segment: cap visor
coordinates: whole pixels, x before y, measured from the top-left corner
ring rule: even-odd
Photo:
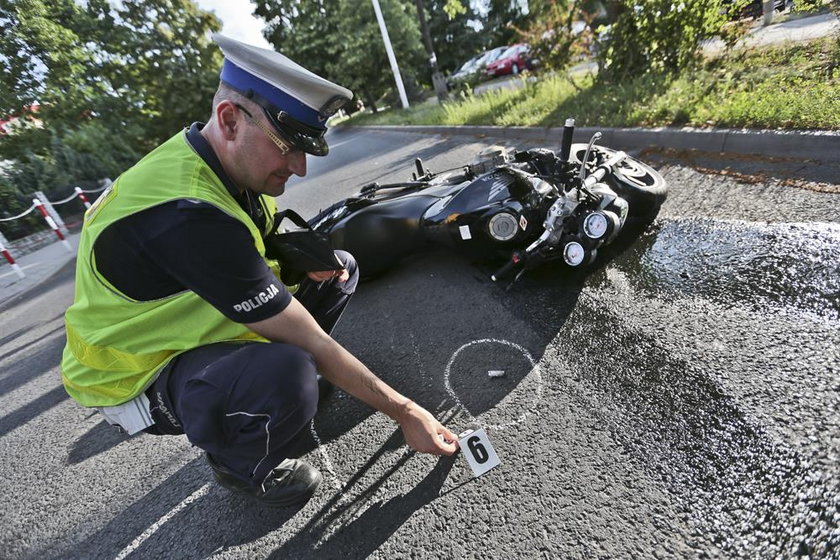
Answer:
[[[291,131],[287,129],[275,126],[275,129],[280,137],[296,148],[301,150],[309,154],[317,156],[324,156],[328,154],[329,150],[328,144],[323,136],[314,137]]]
[[[276,112],[272,110],[266,109],[263,105],[263,111],[274,129],[282,139],[296,148],[314,156],[324,156],[328,154],[329,148],[324,137],[326,129],[321,130],[310,127],[302,126],[294,126],[278,121],[275,117]]]

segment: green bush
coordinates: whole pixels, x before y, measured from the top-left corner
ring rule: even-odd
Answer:
[[[675,73],[690,66],[698,60],[700,43],[705,39],[715,36],[727,21],[727,11],[719,0],[698,1],[684,0],[675,2],[671,0],[617,0],[612,3],[613,22],[605,48],[599,55],[602,71],[599,78],[616,82],[647,73]],[[737,1],[730,9],[734,10],[739,8]]]
[[[499,90],[480,96],[467,95],[442,105],[425,105],[409,111],[393,111],[361,120],[354,116],[347,124],[499,125],[504,126],[562,126],[566,117],[574,117],[580,126],[656,126],[733,127],[840,130],[840,44],[835,37],[811,42],[790,44],[760,50],[732,51],[679,73],[647,73],[617,82],[597,81],[593,76],[571,79],[562,75],[545,76],[537,83],[528,82],[519,90]]]

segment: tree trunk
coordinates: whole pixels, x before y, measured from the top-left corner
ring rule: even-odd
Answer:
[[[427,22],[425,16],[423,0],[415,0],[422,35],[431,69],[432,84],[440,103],[447,99],[446,84],[438,69],[436,55],[434,51],[432,40]]]
[[[367,88],[363,89],[363,94],[365,98],[367,104],[371,109],[374,114],[378,112],[375,101],[375,98],[372,96]]]

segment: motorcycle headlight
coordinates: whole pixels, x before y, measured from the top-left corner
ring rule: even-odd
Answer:
[[[584,234],[589,238],[595,241],[602,239],[609,239],[615,235],[621,227],[621,221],[615,213],[608,210],[598,210],[586,216],[581,225]]]
[[[606,237],[610,233],[613,228],[613,223],[604,212],[596,211],[587,215],[583,221],[582,228],[585,234],[591,239],[596,240]]]
[[[587,249],[580,241],[572,240],[567,242],[563,249],[563,258],[567,265],[574,267],[588,265],[595,260],[597,254],[597,250],[593,248]]]
[[[583,263],[586,258],[586,251],[580,243],[576,241],[572,241],[567,243],[563,250],[563,258],[566,263],[571,266],[578,266]]]

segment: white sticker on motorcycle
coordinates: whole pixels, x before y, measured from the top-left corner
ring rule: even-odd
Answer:
[[[527,220],[523,214],[521,217],[520,215],[519,225],[521,230],[524,231],[527,229],[527,224],[528,224]]]
[[[463,240],[469,240],[472,238],[470,229],[468,225],[464,225],[459,227],[459,231],[461,236]]]

